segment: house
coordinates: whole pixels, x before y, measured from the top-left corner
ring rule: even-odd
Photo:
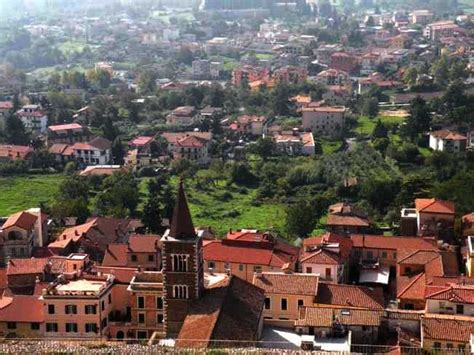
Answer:
[[[61,255],[66,255],[72,252],[80,249],[89,254],[92,260],[98,261],[102,260],[109,244],[118,243],[126,243],[130,234],[133,230],[134,220],[104,217],[90,217],[85,223],[74,227],[67,228],[57,237],[55,241],[49,244],[48,248]]]
[[[211,122],[215,119],[221,118],[223,114],[224,110],[220,107],[216,107],[206,106],[205,108],[201,109],[199,113],[200,119],[201,121],[206,120]]]
[[[463,233],[463,236],[468,237],[466,236],[474,235],[474,212],[471,212],[471,213],[464,215],[461,220]]]
[[[425,310],[426,295],[435,278],[438,282],[442,282],[444,277],[455,277],[459,276],[458,264],[455,253],[449,251],[427,250],[420,250],[400,249],[397,258],[397,298],[400,309],[415,310]]]
[[[47,215],[43,213],[38,209],[33,209],[28,211],[22,211],[9,216],[5,222],[0,227],[0,243],[1,257],[0,262],[4,265],[7,258],[28,258],[32,255],[33,247],[42,247],[46,245],[48,240]]]
[[[86,128],[77,123],[71,123],[69,124],[65,124],[49,126],[47,134],[48,146],[55,144],[69,144],[71,145],[77,142],[86,142],[90,140],[91,136],[90,131]]]
[[[323,92],[322,98],[327,105],[332,106],[341,106],[345,105],[351,96],[351,90],[347,86],[337,85],[329,85],[324,93]]]
[[[427,38],[433,41],[439,41],[443,37],[453,37],[455,33],[460,30],[459,26],[452,21],[440,21],[433,23],[429,24],[424,28],[423,35]]]
[[[46,133],[47,129],[48,119],[47,115],[44,113],[43,108],[39,105],[24,105],[21,110],[17,111],[16,115],[18,116],[24,125],[26,130],[27,130],[34,134],[39,134]]]
[[[0,162],[9,162],[19,160],[25,160],[34,152],[33,148],[29,146],[11,145],[0,144]]]
[[[269,233],[255,230],[239,230],[237,231],[230,231],[224,239],[204,241],[203,247],[204,259],[207,268],[210,272],[225,273],[234,275],[250,282],[253,281],[254,272],[284,271],[282,270],[295,270],[299,251],[299,249],[274,236]]]
[[[129,148],[133,150],[133,149],[137,149],[140,154],[151,154],[152,146],[155,141],[155,138],[150,136],[138,136],[129,142]]]
[[[372,310],[316,307],[312,306],[300,307],[298,320],[295,322],[296,330],[299,334],[307,334],[314,335],[316,339],[335,338],[345,338],[350,334],[350,342],[357,344],[374,344],[378,340],[379,332],[383,318],[384,312],[381,310]]]
[[[156,144],[155,138],[148,136],[138,136],[129,142],[129,149],[125,158],[125,165],[134,167],[138,167],[149,166],[153,164],[155,160],[153,157]]]
[[[415,199],[415,208],[417,216],[417,227],[418,235],[423,236],[434,236],[444,240],[449,240],[452,238],[454,225],[455,211],[455,207],[453,202],[441,200],[434,198],[429,199]]]
[[[350,234],[354,233],[358,234],[366,232],[371,225],[370,221],[365,214],[360,211],[358,211],[352,205],[343,202],[329,206],[329,212],[327,218],[326,224],[328,231],[341,234]]]
[[[276,145],[277,150],[281,153],[293,156],[294,155],[300,155],[311,156],[315,154],[315,144],[312,132],[299,132],[298,129],[295,129],[291,131],[284,131],[277,133],[272,137]]]
[[[256,66],[244,65],[245,66],[240,66],[234,69],[232,73],[232,84],[235,86],[240,87],[243,82],[249,83],[261,80],[264,81],[270,79],[270,73],[268,68]]]
[[[78,163],[85,165],[105,165],[109,164],[112,158],[111,149],[112,143],[105,138],[101,137],[97,137],[92,140],[88,142],[77,142],[69,148],[72,150],[74,158]]]
[[[166,117],[166,125],[186,126],[190,126],[196,123],[197,117],[197,111],[194,106],[180,106],[175,109],[170,113]]]
[[[49,338],[93,338],[102,337],[106,335],[108,331],[108,324],[111,312],[113,308],[112,290],[114,279],[113,275],[107,275],[99,276],[83,274],[75,277],[73,272],[71,276],[64,274],[60,282],[58,281],[51,283],[43,290],[40,299],[44,305],[45,335]]]
[[[376,310],[383,310],[385,304],[383,290],[381,287],[371,287],[355,285],[337,284],[325,282],[321,281],[319,284],[317,298],[316,296],[315,306],[321,307],[334,308],[359,309]]]
[[[306,131],[311,131],[315,134],[320,134],[318,135],[337,137],[341,135],[344,127],[346,108],[343,106],[330,106],[326,107],[308,107],[302,109],[302,128]]]
[[[0,101],[0,132],[4,132],[7,127],[6,128],[7,122],[7,118],[9,114],[13,108],[13,103],[10,101]]]
[[[310,96],[302,95],[296,95],[298,96],[291,97],[290,100],[295,106],[297,111],[299,111],[303,108],[308,106],[311,102],[312,100]]]
[[[300,308],[306,306],[310,306],[314,304],[318,290],[318,275],[310,274],[277,273],[273,272],[264,272],[260,273],[256,272],[253,278],[253,284],[265,291],[265,307],[263,313],[266,325],[290,328],[294,328],[295,322],[298,318]]]
[[[306,69],[294,66],[290,66],[288,65],[275,70],[272,74],[273,78],[277,83],[281,82],[288,83],[301,83],[306,81],[308,73]]]
[[[60,164],[63,165],[68,162],[74,160],[74,152],[71,145],[66,144],[62,143],[57,143],[59,144],[54,144],[48,148],[48,152],[53,156],[55,161]]]
[[[127,243],[115,243],[107,245],[107,247],[101,265],[107,267],[126,267],[139,268],[146,271],[161,271],[161,257],[160,236],[156,235],[137,235],[135,234],[130,236]]]
[[[261,136],[266,132],[268,118],[265,116],[247,115],[243,115],[237,117],[236,121],[229,126],[230,130],[244,135]]]
[[[429,147],[434,150],[439,151],[444,151],[452,153],[456,153],[461,152],[466,150],[467,144],[467,137],[463,135],[453,132],[449,130],[437,130],[439,131],[430,132],[429,137]]]
[[[201,80],[205,79],[209,79],[211,75],[211,62],[208,60],[200,59],[196,59],[192,61],[192,75],[193,79]]]
[[[168,143],[167,150],[175,160],[186,159],[202,164],[207,164],[210,160],[210,156],[209,151],[212,138],[212,134],[208,132],[190,132],[174,133],[166,132],[161,135]]]
[[[334,85],[342,85],[346,84],[349,80],[349,76],[347,72],[341,70],[333,69],[329,69],[322,71],[316,75],[315,80],[318,83],[329,86]]]
[[[474,315],[474,285],[467,285],[452,283],[451,284],[444,286],[431,287],[432,290],[427,290],[425,298],[426,298],[426,313],[441,314],[446,314],[473,317]]]
[[[40,338],[44,333],[44,314],[42,301],[36,296],[26,295],[3,295],[0,299],[0,333],[9,338]]]
[[[432,12],[428,10],[414,10],[410,15],[411,22],[414,24],[420,24],[425,25],[431,22],[434,16],[433,12]]]
[[[444,352],[458,351],[463,352],[468,351],[471,337],[474,332],[474,322],[472,317],[460,316],[425,314],[421,319],[421,334],[422,348],[431,351],[436,350]]]
[[[353,73],[358,66],[358,61],[357,57],[345,52],[337,52],[331,55],[331,61],[329,65],[330,68],[349,73]]]

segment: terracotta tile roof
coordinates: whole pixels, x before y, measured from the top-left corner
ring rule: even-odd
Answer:
[[[420,273],[413,276],[399,276],[397,279],[397,298],[403,299],[414,300],[425,300],[426,277],[425,273]]]
[[[6,289],[8,285],[7,276],[7,269],[5,268],[0,268],[0,295],[4,292],[2,291]]]
[[[38,217],[30,213],[22,211],[14,214],[10,216],[9,217],[5,222],[1,228],[4,229],[14,226],[25,230],[29,230],[32,229]]]
[[[161,249],[161,244],[160,242],[161,236],[157,235],[144,235],[134,234],[129,237],[128,244],[129,248],[131,252],[140,253],[151,253],[156,251],[156,249]]]
[[[434,131],[429,134],[437,138],[447,140],[467,140],[467,137],[458,133],[448,130],[437,130],[439,131]]]
[[[327,220],[326,224],[329,226],[349,226],[368,227],[370,224],[368,220],[357,216],[342,216],[333,214],[329,214],[327,218]]]
[[[317,296],[319,276],[314,274],[290,274],[278,273],[264,272],[259,275],[255,274],[253,280],[254,285],[262,289],[267,293],[288,294],[298,295]]]
[[[206,290],[203,297],[193,304],[185,319],[176,343],[176,347],[207,347],[212,340],[241,341],[245,340],[250,341],[257,340],[260,320],[265,298],[263,291],[249,283],[234,276],[230,276],[227,281],[214,288]]]
[[[1,321],[25,323],[26,322],[31,322],[40,323],[44,322],[44,317],[43,302],[36,296],[15,295],[12,297],[6,297],[0,298],[0,317]]]
[[[316,299],[316,303],[329,305],[349,307],[353,308],[380,309],[384,309],[384,300],[382,287],[372,288],[364,286],[352,285],[335,284],[320,282],[318,289],[318,294]]]
[[[201,148],[205,147],[208,142],[208,140],[194,136],[187,136],[177,141],[176,144],[177,146],[185,148]]]
[[[440,256],[439,252],[434,250],[430,251],[422,250],[414,250],[416,251],[412,251],[407,255],[401,255],[400,251],[397,256],[399,256],[398,261],[396,261],[400,264],[411,264],[424,265],[436,258],[439,258]]]
[[[376,327],[380,326],[381,320],[384,314],[383,311],[351,309],[331,308],[304,306],[299,309],[299,316],[295,323],[296,326],[321,327],[327,328],[332,326],[336,321],[343,325],[352,326],[372,326]]]
[[[302,108],[302,112],[313,112],[332,113],[344,113],[346,112],[346,108],[342,106],[325,106],[321,107],[310,107]]]
[[[429,199],[415,199],[415,207],[418,212],[430,213],[449,214],[455,214],[455,207],[453,202],[441,200],[434,198]]]
[[[128,246],[125,244],[109,244],[105,252],[102,262],[102,266],[127,266],[127,256]]]
[[[353,247],[358,248],[383,249],[389,250],[408,249],[431,250],[435,250],[438,248],[431,243],[421,238],[417,237],[393,237],[378,235],[366,235],[354,234],[350,236],[353,243]]]
[[[68,123],[70,124],[53,125],[49,126],[48,129],[49,130],[55,132],[55,131],[70,130],[82,130],[83,128],[80,124],[76,123]]]
[[[446,287],[441,290],[436,291],[426,295],[426,299],[440,300],[444,300],[456,303],[470,304],[474,304],[474,286],[470,285],[461,285],[451,284],[450,286]]]
[[[474,319],[471,317],[451,316],[441,315],[430,315],[426,314],[422,319],[421,325],[422,333],[422,338],[426,339],[457,342],[465,343],[469,343],[470,337],[474,332]]]
[[[67,148],[70,146],[67,144],[55,143],[57,144],[54,144],[50,147],[48,149],[49,153],[53,154],[62,155],[66,149]]]
[[[137,274],[138,270],[137,268],[110,266],[112,267],[104,266],[95,266],[91,271],[104,273],[111,274],[115,276],[114,282],[122,284],[129,285],[133,277]]]
[[[164,132],[161,136],[167,140],[169,144],[177,144],[177,142],[184,138],[188,136],[192,136],[197,137],[204,140],[210,141],[212,138],[212,134],[208,132],[186,132],[178,133],[168,132]]]
[[[8,110],[13,108],[13,103],[10,101],[0,101],[0,109],[4,110]]]
[[[12,145],[8,145],[0,144],[0,157],[2,157],[12,159],[26,159],[28,155],[32,153],[34,150],[32,147],[28,146]]]
[[[49,262],[49,258],[31,258],[29,259],[10,259],[10,260],[7,266],[7,275],[33,274],[41,274],[45,269],[46,264]]]
[[[144,146],[150,143],[154,140],[154,137],[142,136],[138,136],[131,141],[130,140],[129,145],[134,146]]]
[[[465,223],[474,223],[474,212],[470,212],[472,213],[467,214],[462,217],[462,222]]]
[[[315,252],[303,254],[299,261],[302,263],[323,264],[334,265],[338,265],[344,262],[344,259],[337,254],[330,251],[323,249],[321,249]]]

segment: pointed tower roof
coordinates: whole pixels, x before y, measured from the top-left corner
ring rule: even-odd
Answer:
[[[184,190],[183,181],[180,181],[177,199],[175,204],[171,223],[170,227],[169,236],[176,239],[185,239],[194,238],[196,235],[194,227],[188,205],[186,196]]]

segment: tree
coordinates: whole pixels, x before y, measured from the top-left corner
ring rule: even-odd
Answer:
[[[13,114],[7,115],[6,123],[6,127],[5,134],[7,142],[11,144],[22,145],[26,145],[29,141],[29,137],[21,120]]]
[[[257,155],[261,157],[264,161],[275,154],[276,148],[275,142],[271,138],[267,137],[263,138],[259,138],[254,144],[249,147],[251,147],[250,151]]]
[[[446,55],[442,55],[440,59],[433,63],[431,70],[432,76],[433,74],[435,84],[442,86],[444,86],[448,83],[449,75],[449,64],[448,59]]]
[[[425,132],[429,130],[431,123],[431,116],[429,108],[425,100],[422,97],[418,96],[410,102],[410,108],[409,112],[410,114],[406,122],[402,127],[401,132],[402,136],[408,137],[413,140],[420,134]]]
[[[314,202],[305,198],[299,198],[296,202],[286,207],[285,229],[289,236],[296,238],[306,238],[314,229],[321,212],[321,209],[314,205]]]
[[[64,219],[67,217],[77,217],[77,223],[83,223],[90,214],[88,206],[89,200],[89,187],[85,178],[75,175],[68,176],[60,185],[52,207],[52,212],[55,217],[60,219]]]
[[[375,26],[375,22],[373,17],[372,16],[368,16],[366,23],[366,26],[370,27],[374,27]]]
[[[274,89],[271,93],[271,107],[273,108],[275,115],[285,116],[289,114],[289,90],[288,86],[284,83],[278,83]]]
[[[161,232],[162,228],[162,215],[161,217],[162,212],[160,202],[157,196],[149,196],[149,197],[143,208],[143,212],[142,221],[144,225],[149,233],[157,233]]]
[[[102,184],[102,190],[98,195],[96,201],[96,208],[99,213],[103,215],[121,218],[134,215],[137,206],[139,201],[139,192],[138,187],[131,173],[127,172],[117,172],[112,175],[105,178]]]
[[[123,165],[124,161],[125,151],[122,144],[120,137],[117,137],[113,142],[111,150],[114,163],[115,164],[119,165]]]
[[[373,118],[377,116],[379,111],[378,102],[377,98],[373,97],[365,97],[364,99],[363,97],[362,113],[370,118]]]
[[[157,75],[154,71],[150,70],[146,70],[141,73],[140,74],[138,78],[138,87],[140,91],[140,93],[146,94],[153,93],[155,92],[157,88],[156,83]]]
[[[380,119],[379,118],[374,128],[372,133],[372,137],[376,139],[377,138],[387,138],[388,136],[388,130],[386,126],[382,123]]]
[[[113,142],[118,137],[119,133],[118,129],[117,129],[113,123],[111,118],[108,115],[105,119],[104,123],[101,128],[102,128],[103,136],[109,140]]]

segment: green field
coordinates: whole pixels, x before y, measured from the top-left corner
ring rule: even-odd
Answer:
[[[372,119],[366,116],[360,116],[358,119],[358,124],[355,130],[358,134],[368,135],[372,134],[372,132],[379,118],[383,123],[389,125],[396,124],[400,124],[405,121],[405,117],[393,116],[382,116],[380,115]]]
[[[87,45],[83,42],[77,41],[66,41],[59,46],[59,49],[66,55],[68,55],[76,52],[77,53],[81,53]]]
[[[56,174],[54,175],[38,175],[7,177],[0,177],[0,216],[5,216],[26,209],[34,207],[38,207],[40,203],[45,202],[47,203],[52,201],[58,189],[60,182],[64,179],[63,175]]]

